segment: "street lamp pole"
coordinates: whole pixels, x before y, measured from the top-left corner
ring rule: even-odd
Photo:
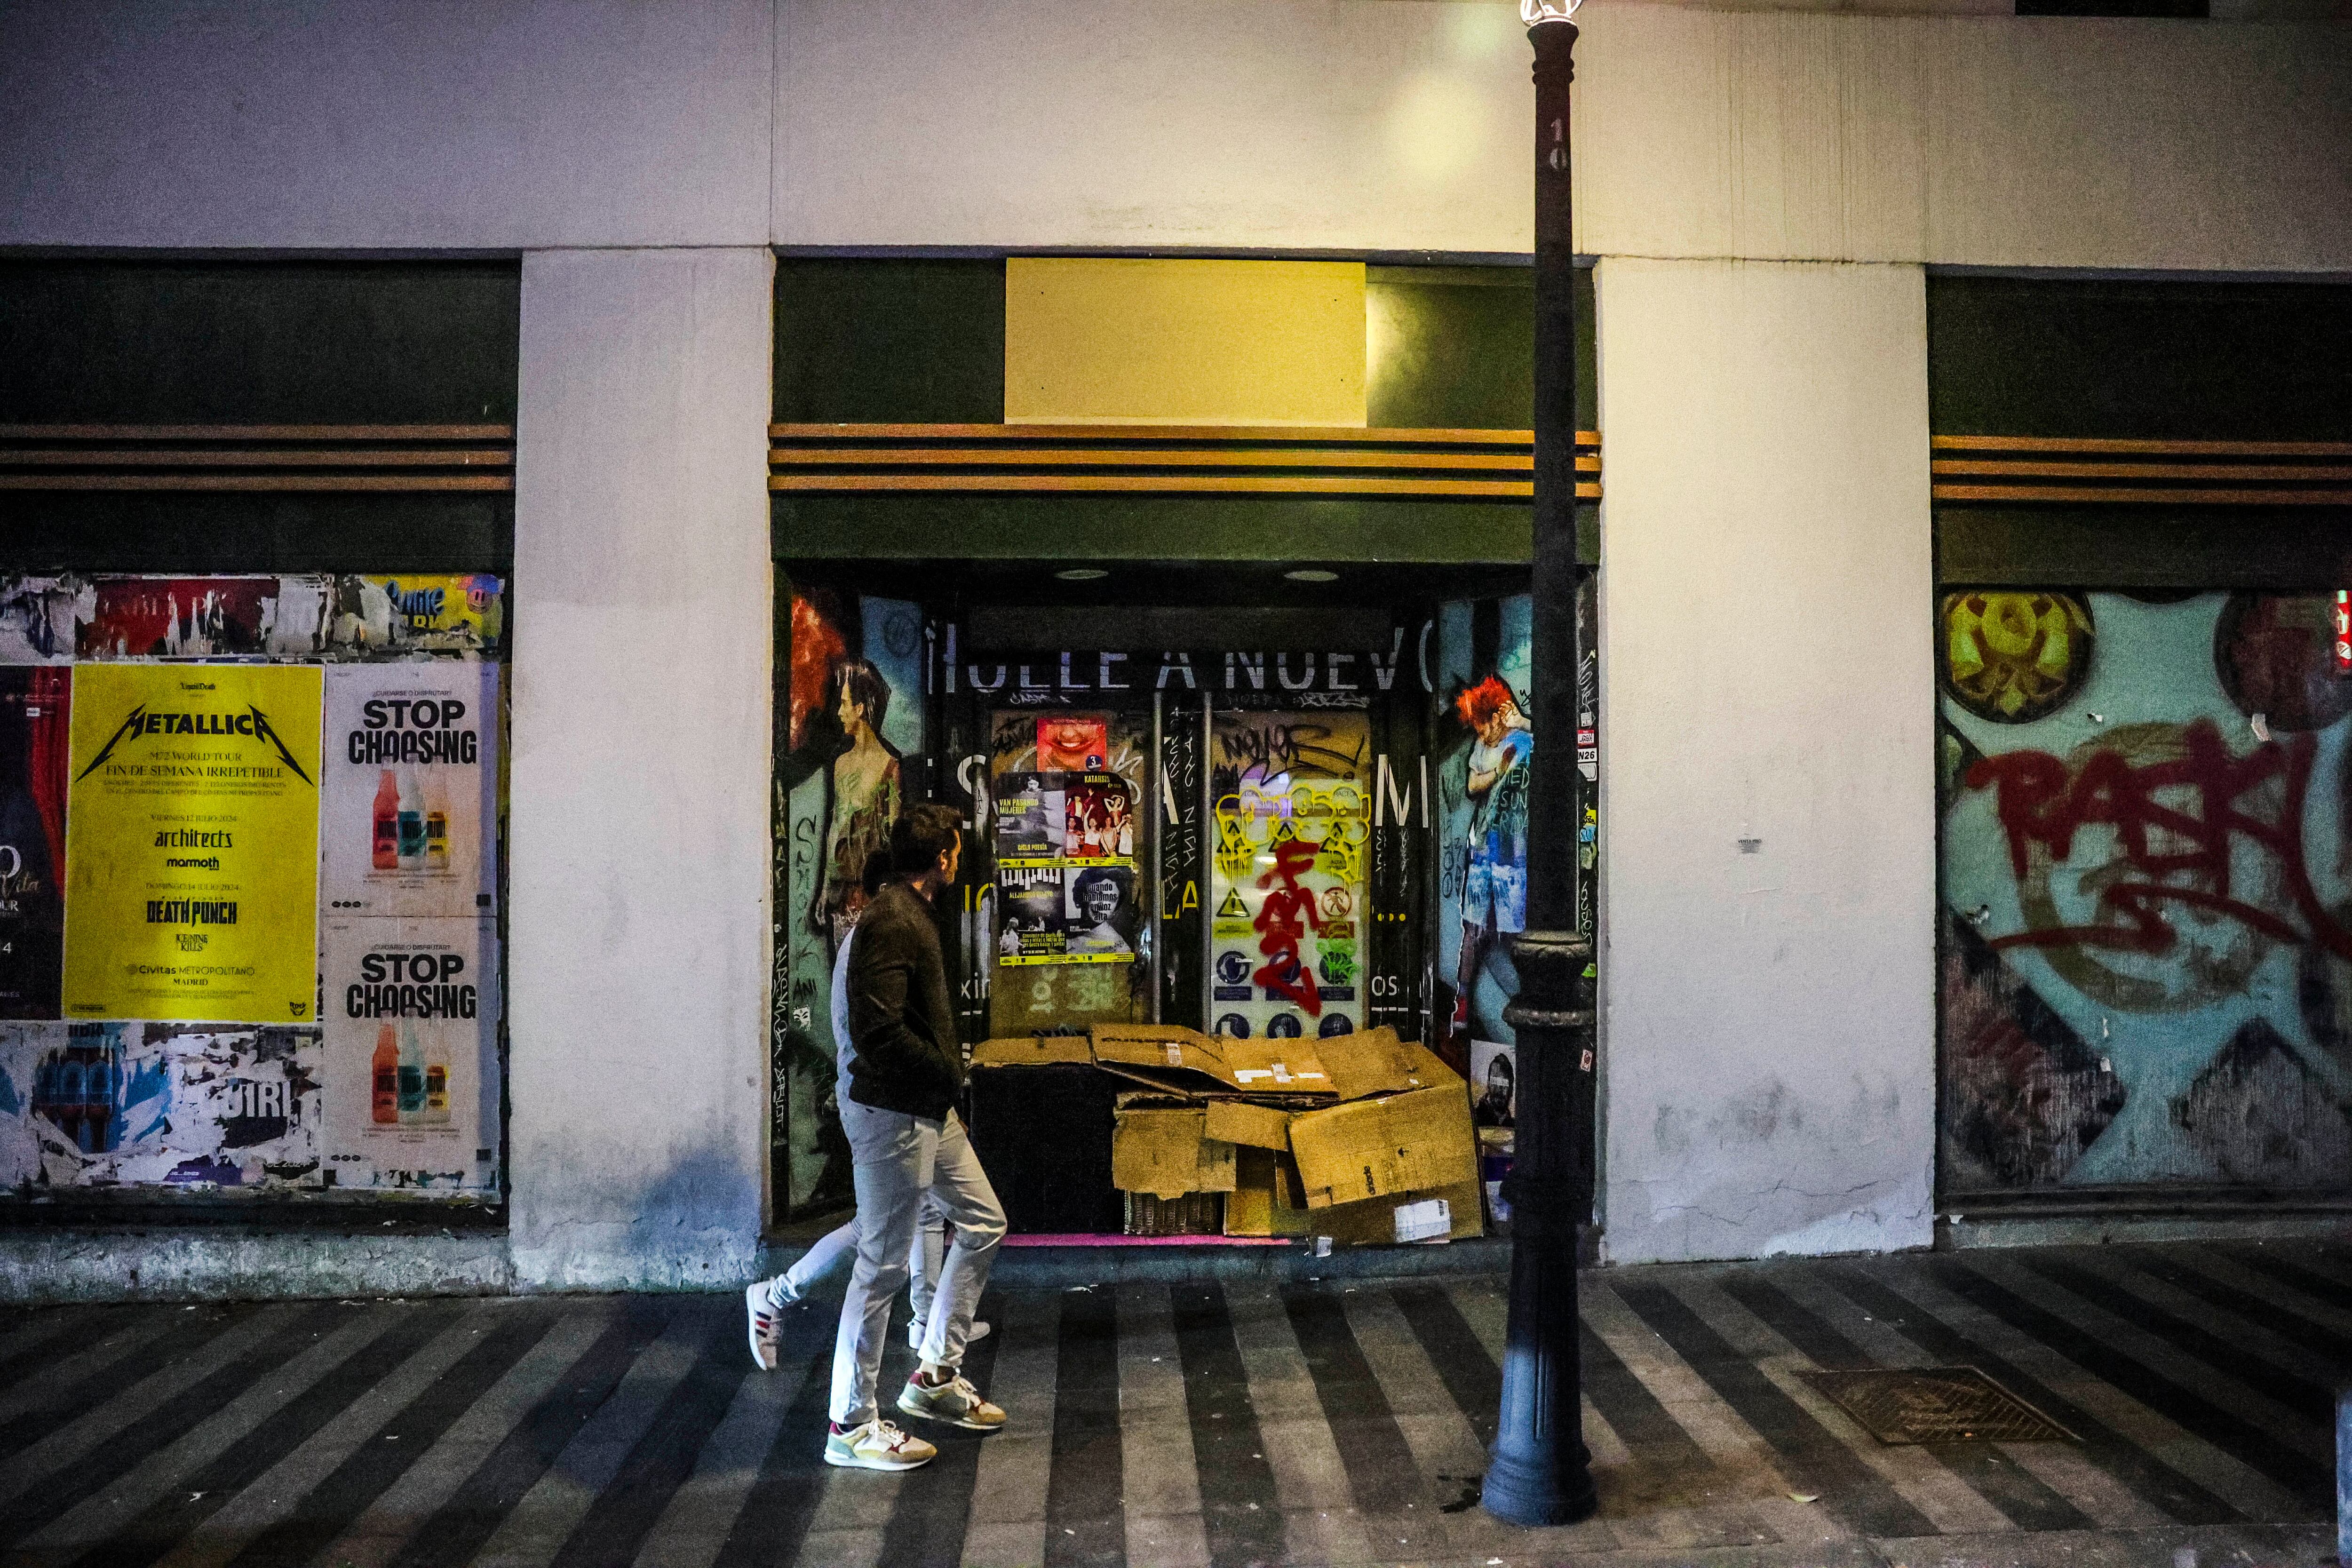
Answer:
[[[1579,835],[1585,817],[1585,784],[1577,763],[1579,662],[1575,444],[1577,357],[1570,192],[1570,114],[1575,0],[1520,0],[1533,49],[1537,129],[1535,181],[1534,536],[1532,645],[1534,752],[1530,782],[1527,931],[1512,943],[1521,990],[1504,1016],[1514,1028],[1519,1079],[1510,1198],[1514,1242],[1498,1430],[1482,1489],[1484,1507],[1499,1519],[1524,1525],[1555,1525],[1589,1518],[1598,1505],[1581,1427],[1577,1267],[1580,1226],[1591,1209],[1595,1031],[1594,943],[1579,927]]]

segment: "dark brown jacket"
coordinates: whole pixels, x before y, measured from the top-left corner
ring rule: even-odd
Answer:
[[[944,1118],[964,1084],[964,1070],[937,931],[929,905],[903,881],[891,881],[876,896],[857,921],[850,951],[847,1016],[856,1054],[850,1068],[850,1097],[862,1105],[935,1120]]]

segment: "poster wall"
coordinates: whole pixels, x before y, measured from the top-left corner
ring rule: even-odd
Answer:
[[[327,913],[472,920],[491,909],[495,901],[499,667],[487,663],[404,663],[334,665],[326,668],[320,895]]]
[[[1239,1037],[1327,1037],[1353,1032],[1364,1024],[1372,761],[1370,725],[1363,710],[1220,712],[1213,721],[1211,824],[1215,844],[1206,900],[1212,935],[1206,1016],[1213,1032]]]
[[[326,1084],[324,1158],[328,1186],[460,1191],[495,1185],[495,1131],[499,1124],[497,940],[492,923],[467,919],[329,918],[322,927],[320,964]]]
[[[312,1021],[319,807],[320,670],[284,666],[83,665],[76,672],[68,831],[64,1010],[68,1016],[308,1024]]]
[[[59,576],[0,578],[0,1187],[404,1188],[469,1194],[498,1185],[500,1096],[498,910],[503,584],[490,576]],[[388,1076],[375,1058],[389,1025]]]

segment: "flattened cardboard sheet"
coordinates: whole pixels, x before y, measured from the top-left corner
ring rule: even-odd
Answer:
[[[1094,1059],[1089,1041],[1085,1036],[1054,1036],[1039,1037],[1006,1037],[988,1039],[974,1047],[970,1063],[973,1068],[1071,1065],[1092,1066]]]
[[[1477,1158],[1468,1103],[1458,1077],[1452,1083],[1302,1113],[1291,1121],[1291,1141],[1310,1208],[1320,1209],[1339,1204],[1467,1183],[1472,1191],[1471,1214],[1476,1215]]]
[[[1204,1133],[1207,1138],[1263,1150],[1289,1152],[1290,1112],[1280,1109],[1232,1100],[1214,1100],[1206,1106]]]
[[[1318,1042],[1323,1066],[1339,1100],[1349,1100],[1463,1081],[1457,1074],[1420,1043],[1402,1041],[1392,1026],[1384,1026]]]
[[[1295,1162],[1286,1152],[1240,1145],[1236,1149],[1236,1186],[1226,1197],[1224,1234],[1231,1237],[1306,1236],[1317,1230],[1318,1217],[1307,1208]]]
[[[1205,1035],[1177,1025],[1096,1025],[1092,1033],[1095,1060],[1104,1068],[1180,1091],[1213,1093],[1217,1089],[1265,1095],[1330,1097],[1330,1079],[1312,1047],[1301,1040],[1248,1040]]]
[[[1122,1191],[1171,1199],[1190,1193],[1234,1191],[1235,1184],[1234,1144],[1204,1137],[1205,1112],[1199,1109],[1124,1109],[1116,1113],[1112,1156],[1114,1184]]]

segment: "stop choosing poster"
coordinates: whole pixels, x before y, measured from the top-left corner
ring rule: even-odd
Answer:
[[[87,664],[74,670],[68,800],[63,1010],[68,1018],[314,1023],[322,671],[312,666]]]

